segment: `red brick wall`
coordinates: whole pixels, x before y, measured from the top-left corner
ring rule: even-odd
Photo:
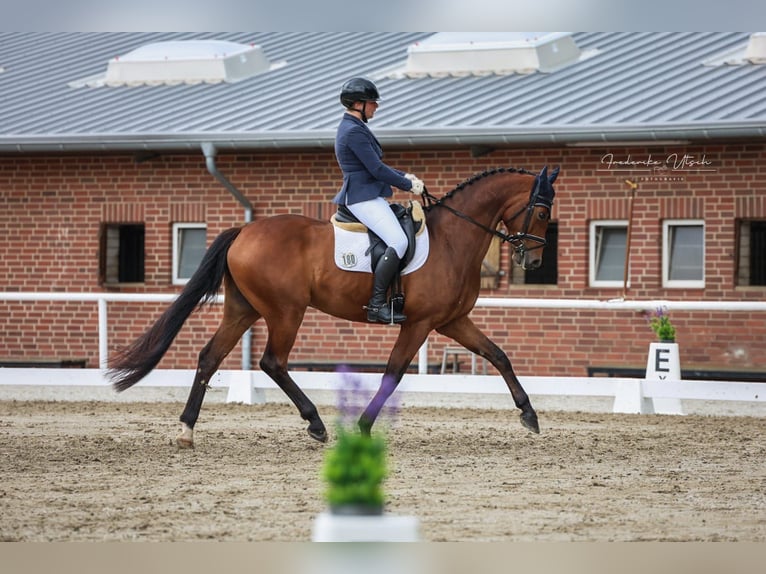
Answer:
[[[665,173],[641,182],[635,201],[631,250],[632,272],[629,299],[763,300],[766,289],[735,287],[735,220],[742,217],[766,218],[766,155],[763,144],[733,144],[678,148],[559,148],[528,150],[498,150],[476,159],[466,150],[386,151],[386,162],[421,176],[435,196],[446,193],[467,176],[490,167],[511,166],[539,170],[543,164],[561,165],[554,216],[559,225],[559,285],[537,286],[510,285],[505,274],[497,290],[483,291],[482,296],[610,299],[622,296],[622,290],[588,287],[589,220],[628,217],[629,195],[624,173],[605,171],[601,159],[608,152],[619,158],[664,159],[671,153],[705,156],[714,172]],[[130,155],[0,156],[0,291],[99,292],[99,229],[102,222],[144,221],[146,228],[146,281],[144,286],[111,288],[120,292],[175,293],[180,288],[171,285],[171,223],[204,220],[208,226],[208,244],[220,231],[243,222],[243,207],[207,172],[202,154],[165,155],[137,163]],[[589,364],[643,364],[653,335],[639,311],[476,309],[471,316],[508,354],[520,375],[584,375]],[[254,205],[254,217],[293,212],[327,219],[340,178],[331,150],[315,152],[221,153],[217,166]],[[89,367],[98,365],[96,303],[14,303],[0,302],[0,360],[87,359]],[[766,313],[693,312],[673,312],[683,364],[766,368]],[[396,328],[341,322],[309,309],[291,357],[295,361],[361,359],[384,362],[396,335]],[[704,218],[706,227],[705,289],[664,289],[661,284],[661,231],[663,218]],[[160,367],[194,368],[198,352],[215,330],[221,310],[216,306],[191,317]],[[109,347],[123,346],[153,322],[165,306],[159,304],[109,303]],[[439,363],[446,338],[432,334],[428,362]],[[265,328],[261,323],[254,330],[253,359],[256,365],[265,342]],[[240,368],[240,346],[225,361],[223,368]],[[502,247],[502,269],[510,272],[508,248]]]

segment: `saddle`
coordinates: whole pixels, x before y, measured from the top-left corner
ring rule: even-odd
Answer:
[[[425,228],[424,223],[425,218],[422,206],[418,203],[409,202],[409,206],[393,203],[389,205],[396,216],[408,240],[408,248],[400,263],[400,271],[408,265],[415,254],[416,238]],[[367,232],[369,239],[369,247],[365,253],[370,256],[371,269],[374,273],[378,261],[385,251],[387,247],[383,240],[356,218],[346,206],[338,205],[337,211],[331,218],[332,224],[349,231],[360,232]]]

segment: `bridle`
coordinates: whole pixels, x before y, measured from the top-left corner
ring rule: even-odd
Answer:
[[[428,210],[433,207],[443,207],[458,217],[475,225],[492,235],[498,237],[503,241],[509,243],[520,257],[524,256],[527,252],[545,247],[547,239],[528,233],[531,220],[535,207],[540,206],[552,209],[552,201],[540,197],[540,191],[542,176],[536,175],[535,180],[528,203],[507,220],[512,221],[521,215],[525,213],[525,219],[521,231],[513,234],[506,234],[496,229],[491,228],[475,220],[469,216],[455,209],[443,201],[447,196],[437,199],[426,190],[425,186],[421,196],[425,210]],[[538,244],[528,249],[524,244],[524,240],[531,240]]]

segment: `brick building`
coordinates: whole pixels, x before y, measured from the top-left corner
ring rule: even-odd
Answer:
[[[766,68],[757,57],[760,34],[579,34],[532,38],[484,38],[498,53],[491,57],[469,49],[445,60],[441,51],[466,49],[461,38],[424,34],[239,34],[0,34],[0,92],[5,96],[0,118],[0,288],[1,292],[176,293],[193,270],[201,250],[220,232],[245,220],[244,200],[255,218],[295,212],[327,220],[341,178],[332,150],[333,131],[342,111],[336,100],[340,83],[350,75],[367,75],[377,82],[384,99],[372,128],[383,144],[387,164],[418,174],[437,197],[486,168],[561,166],[544,268],[534,276],[513,268],[506,245],[490,255],[482,297],[727,301],[763,301],[766,287],[766,151],[764,144]],[[507,352],[519,375],[584,376],[593,365],[643,365],[652,333],[642,312],[621,310],[475,308],[471,317]],[[98,321],[94,302],[0,302],[0,363],[76,362],[98,367]],[[766,371],[766,312],[680,311],[673,311],[682,364],[712,370]],[[298,363],[353,360],[384,363],[398,329],[336,320],[309,309],[291,358]],[[194,368],[197,354],[219,323],[220,307],[213,306],[191,317],[159,367]],[[166,303],[109,303],[109,343],[112,348],[129,342],[158,317]],[[171,40],[163,49],[202,51],[193,79],[173,75],[190,72],[162,67],[162,59],[135,49]],[[626,178],[639,184],[633,200],[628,289],[623,283],[632,196]],[[434,334],[429,341],[429,364],[439,364],[447,339]],[[253,330],[252,361],[256,365],[265,341],[265,326],[259,322]],[[351,62],[340,54],[348,43],[365,45]],[[242,351],[239,345],[222,367],[240,368]],[[206,60],[223,40],[234,53]],[[139,71],[106,65],[114,61],[134,62]],[[463,56],[471,61],[471,70],[451,69]]]

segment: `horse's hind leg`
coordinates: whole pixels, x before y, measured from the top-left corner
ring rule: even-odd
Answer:
[[[227,288],[222,322],[215,334],[200,352],[195,376],[185,408],[180,417],[182,425],[181,432],[176,439],[177,446],[184,448],[193,448],[193,429],[198,418],[205,394],[210,380],[223,360],[237,343],[245,332],[260,316],[238,292]]]
[[[537,414],[531,404],[527,394],[521,385],[506,354],[479,329],[468,317],[464,316],[437,329],[438,332],[451,338],[469,350],[490,361],[493,366],[501,373],[511,393],[517,407],[521,410],[520,419],[523,426],[534,433],[540,433]]]
[[[306,431],[313,438],[321,442],[326,442],[327,438],[326,428],[319,415],[315,405],[303,392],[289,375],[287,368],[289,354],[294,344],[297,332],[303,318],[304,311],[298,312],[282,312],[279,316],[271,315],[266,318],[268,326],[268,339],[264,353],[260,363],[261,369],[270,376],[292,401],[297,408],[302,418],[310,423]]]

